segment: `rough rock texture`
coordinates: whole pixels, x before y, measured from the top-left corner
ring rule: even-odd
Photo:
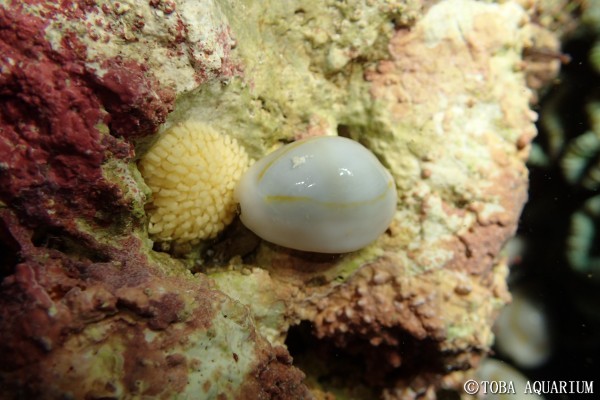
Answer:
[[[319,340],[307,339],[302,348],[293,352],[309,376],[310,386],[342,397],[355,395],[352,388],[363,387],[377,388],[363,397],[382,395],[391,398],[433,397],[438,389],[460,388],[460,371],[475,367],[494,339],[490,327],[499,309],[509,298],[505,282],[506,264],[499,254],[504,242],[513,235],[520,212],[527,196],[527,171],[524,165],[535,130],[536,114],[528,108],[533,94],[525,85],[533,64],[546,66],[537,83],[557,70],[557,59],[523,61],[523,54],[551,34],[529,23],[527,12],[513,2],[501,5],[447,0],[429,8],[423,17],[407,28],[397,26],[386,43],[389,54],[371,63],[369,58],[379,56],[359,47],[335,73],[328,70],[330,63],[318,64],[307,73],[314,80],[333,74],[322,84],[328,88],[324,97],[310,97],[312,93],[282,82],[286,78],[270,77],[270,83],[303,105],[286,113],[286,122],[297,118],[304,121],[304,132],[294,132],[294,137],[335,132],[363,142],[389,167],[396,180],[400,198],[396,218],[387,233],[373,246],[353,254],[331,257],[303,254],[264,244],[246,262],[232,261],[239,272],[219,272],[212,275],[224,291],[252,306],[262,333],[278,344],[289,338],[289,327],[304,321],[299,330],[307,329]],[[285,126],[273,136],[244,129],[246,145],[251,149],[256,135],[266,142],[285,135]],[[336,363],[340,355],[348,356],[356,366],[351,372]],[[307,46],[309,57],[318,58],[320,49]],[[345,382],[330,378],[334,374],[353,376]],[[556,53],[556,41],[544,40],[543,44]],[[256,77],[255,90],[260,90],[260,80]],[[293,40],[293,32],[280,40]],[[314,359],[327,359],[316,367]],[[307,95],[313,103],[301,103]],[[240,38],[239,49],[246,47]]]
[[[210,282],[204,277],[193,278],[187,274],[164,274],[155,263],[159,261],[147,258],[139,240],[128,238],[108,246],[96,248],[89,242],[87,249],[97,251],[96,257],[105,259],[95,261],[54,249],[35,246],[31,240],[32,232],[20,227],[16,218],[9,210],[3,210],[0,216],[5,235],[10,235],[20,256],[20,261],[13,274],[3,279],[0,297],[2,308],[0,316],[2,322],[0,352],[4,360],[1,369],[2,398],[130,398],[136,396],[149,396],[168,399],[177,393],[195,393],[204,398],[217,398],[223,395],[240,397],[250,387],[264,398],[283,397],[302,398],[308,395],[302,383],[303,374],[290,366],[292,361],[284,348],[273,348],[257,334],[246,308],[211,287]]]
[[[2,97],[0,120],[2,127],[2,170],[0,176],[0,196],[7,204],[15,207],[22,218],[75,233],[77,219],[82,218],[106,225],[118,211],[127,213],[129,209],[142,206],[144,197],[138,188],[126,181],[132,178],[126,163],[133,158],[133,147],[125,140],[151,134],[172,108],[174,98],[172,89],[161,87],[152,75],[146,73],[143,65],[119,57],[93,58],[98,68],[88,66],[84,45],[72,30],[61,30],[62,37],[48,38],[50,20],[29,13],[20,2],[14,2],[12,9],[0,8],[1,50],[3,57],[0,78]],[[87,10],[83,1],[80,9],[75,2],[72,10],[57,11],[50,5],[40,5],[39,14],[49,18],[78,21]],[[108,179],[110,174],[124,175],[120,180]]]
[[[192,31],[173,32],[180,18],[152,26],[154,35],[147,34],[145,40],[130,39],[147,50],[134,49],[124,58],[122,44],[133,24],[108,2],[66,2],[60,6],[45,2],[26,4],[17,1],[0,4],[0,90],[3,98],[0,104],[0,234],[2,255],[0,297],[0,384],[3,398],[129,398],[136,397],[171,398],[177,393],[193,393],[204,398],[243,397],[250,386],[259,398],[300,398],[308,396],[301,372],[292,367],[287,350],[271,346],[256,330],[247,308],[211,287],[205,276],[194,277],[178,263],[150,252],[142,218],[148,191],[135,168],[133,141],[155,132],[172,109],[178,82],[161,82],[158,52],[166,56],[186,45],[193,67],[192,86],[208,78],[203,62],[196,53]],[[218,40],[228,41],[222,32],[212,45],[216,55],[223,51]],[[166,3],[153,2],[137,10],[150,13],[153,7],[166,7]],[[230,72],[212,68],[214,75],[227,76]],[[168,10],[153,14],[167,20]],[[147,47],[148,39],[161,45]],[[144,62],[153,53],[153,63]]]
[[[552,71],[553,58],[522,59],[539,42],[552,47],[551,35],[528,18],[536,12],[535,4],[493,4],[464,0],[448,0],[435,4],[416,1],[310,1],[295,2],[211,1],[80,1],[59,3],[0,1],[0,202],[0,272],[0,359],[11,360],[0,367],[3,397],[76,398],[193,397],[214,398],[374,398],[434,398],[439,389],[460,389],[462,376],[490,349],[492,321],[509,297],[505,282],[506,264],[499,251],[514,231],[528,188],[524,163],[535,129],[529,103],[533,94],[525,85],[531,70]],[[399,202],[395,221],[376,243],[356,253],[328,256],[287,250],[258,240],[235,223],[214,241],[171,249],[171,254],[155,252],[148,238],[144,206],[150,194],[134,163],[157,133],[190,119],[236,138],[255,159],[285,142],[312,135],[337,134],[361,141],[389,168],[398,186]],[[294,366],[286,345],[307,377]],[[552,74],[537,74],[539,85]]]

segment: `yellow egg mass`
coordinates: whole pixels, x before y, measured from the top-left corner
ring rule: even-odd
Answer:
[[[249,162],[248,155],[236,140],[225,134],[220,134],[210,127],[199,122],[189,121],[175,126],[164,133],[148,152],[141,158],[139,166],[145,181],[152,191],[152,198],[147,207],[149,218],[149,233],[154,240],[159,241],[192,242],[213,238],[231,222],[236,213],[236,203],[234,199],[234,189],[241,176],[247,169]]]

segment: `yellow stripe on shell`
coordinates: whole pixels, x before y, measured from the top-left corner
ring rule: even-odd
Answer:
[[[337,208],[344,208],[357,207],[374,203],[383,199],[388,193],[388,191],[394,189],[393,185],[389,181],[387,189],[377,196],[367,200],[340,203],[336,202],[332,202],[320,201],[308,196],[299,196],[277,195],[271,195],[265,196],[265,201],[271,203],[276,203],[297,202],[306,201],[307,203],[316,204],[326,207]]]
[[[291,151],[297,147],[311,140],[319,139],[321,137],[317,137],[304,141],[299,141],[291,143],[287,145],[284,151],[281,151],[281,154],[269,161],[260,172],[257,177],[257,182],[260,182],[266,173],[269,168],[277,161],[283,157]]]

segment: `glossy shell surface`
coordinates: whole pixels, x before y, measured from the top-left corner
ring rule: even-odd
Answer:
[[[262,238],[278,245],[299,250],[324,253],[343,253],[357,250],[373,242],[387,229],[396,211],[397,194],[392,176],[370,151],[355,141],[341,137],[315,137],[294,142],[284,146],[262,158],[247,171],[237,186],[236,195],[241,207],[241,219],[245,226]]]

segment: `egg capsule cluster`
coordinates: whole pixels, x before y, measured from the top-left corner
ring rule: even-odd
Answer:
[[[187,122],[176,126],[165,132],[150,150],[142,157],[139,166],[145,181],[152,191],[152,200],[148,206],[149,224],[149,232],[152,238],[158,241],[188,242],[213,238],[235,217],[237,206],[233,196],[235,186],[248,166],[249,159],[246,153],[236,140],[224,134],[220,134],[208,126],[197,122]]]

